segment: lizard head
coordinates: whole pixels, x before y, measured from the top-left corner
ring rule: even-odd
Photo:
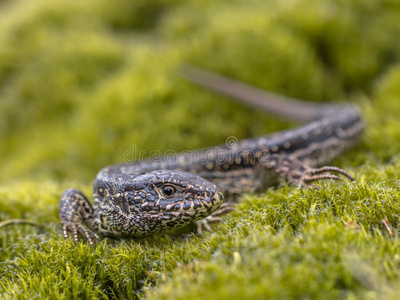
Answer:
[[[200,177],[184,171],[160,170],[136,175],[126,175],[122,178],[115,178],[112,183],[99,181],[95,185],[95,197],[99,207],[100,230],[115,235],[126,235],[139,236],[181,227],[187,225],[210,215],[220,207],[223,202],[223,195],[217,186]]]

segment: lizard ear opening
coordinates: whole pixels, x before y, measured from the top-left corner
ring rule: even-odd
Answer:
[[[130,210],[128,202],[126,198],[124,197],[122,197],[121,200],[121,206],[122,212],[123,212],[128,215],[130,214]]]

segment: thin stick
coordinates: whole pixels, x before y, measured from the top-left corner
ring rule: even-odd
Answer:
[[[395,237],[395,235],[392,230],[391,227],[391,226],[387,218],[386,218],[382,220],[381,219],[381,224],[385,227],[388,232],[390,237],[393,238]]]
[[[11,225],[16,225],[20,224],[27,225],[35,226],[37,227],[44,228],[44,226],[36,222],[28,220],[22,219],[13,219],[1,222],[0,223],[0,229]]]

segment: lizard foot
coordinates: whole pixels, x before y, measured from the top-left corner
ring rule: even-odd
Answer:
[[[220,208],[211,215],[203,219],[199,220],[195,222],[196,227],[196,232],[198,235],[202,235],[203,231],[203,229],[209,232],[213,231],[210,225],[210,224],[223,222],[222,218],[220,216],[224,215],[234,210],[235,208],[234,209],[235,204],[233,203],[223,203]]]
[[[68,232],[69,230],[72,234],[74,244],[78,242],[78,233],[79,233],[84,236],[88,243],[92,246],[99,240],[99,236],[98,235],[87,228],[82,224],[69,222],[66,222],[62,224],[63,234],[64,238],[68,240]]]
[[[288,175],[287,181],[290,183],[293,183],[306,188],[318,188],[318,186],[311,184],[314,182],[327,179],[334,180],[342,180],[342,178],[335,174],[340,174],[352,181],[355,179],[345,171],[339,168],[330,166],[325,166],[317,169],[307,167],[303,170],[292,170],[292,173]]]
[[[287,183],[293,184],[307,188],[318,188],[318,186],[311,184],[317,181],[326,179],[335,180],[341,180],[343,179],[337,175],[342,175],[349,179],[349,180],[354,181],[354,178],[344,170],[336,167],[330,166],[326,166],[319,168],[312,168],[308,166],[302,162],[289,156],[283,156],[273,155],[270,164],[269,162],[269,167],[275,170],[275,172],[279,174],[279,176],[285,179]]]

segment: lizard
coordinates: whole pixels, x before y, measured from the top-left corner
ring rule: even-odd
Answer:
[[[101,236],[142,236],[185,226],[191,223],[211,220],[230,210],[230,206],[224,201],[224,197],[232,200],[242,193],[261,190],[278,185],[282,181],[304,187],[317,187],[312,183],[324,179],[340,180],[342,175],[353,181],[355,179],[345,171],[336,167],[323,165],[355,145],[361,138],[365,125],[357,109],[352,104],[318,104],[276,95],[216,73],[192,66],[185,66],[182,73],[184,78],[199,85],[224,94],[244,103],[306,124],[300,127],[258,137],[245,139],[231,145],[222,145],[194,152],[189,157],[183,153],[177,155],[173,161],[169,160],[146,161],[141,163],[125,163],[108,166],[99,171],[93,185],[94,206],[81,191],[74,189],[67,189],[61,197],[59,213],[64,238],[68,239],[68,232],[72,231],[73,241],[77,243],[79,232],[92,246]]]

